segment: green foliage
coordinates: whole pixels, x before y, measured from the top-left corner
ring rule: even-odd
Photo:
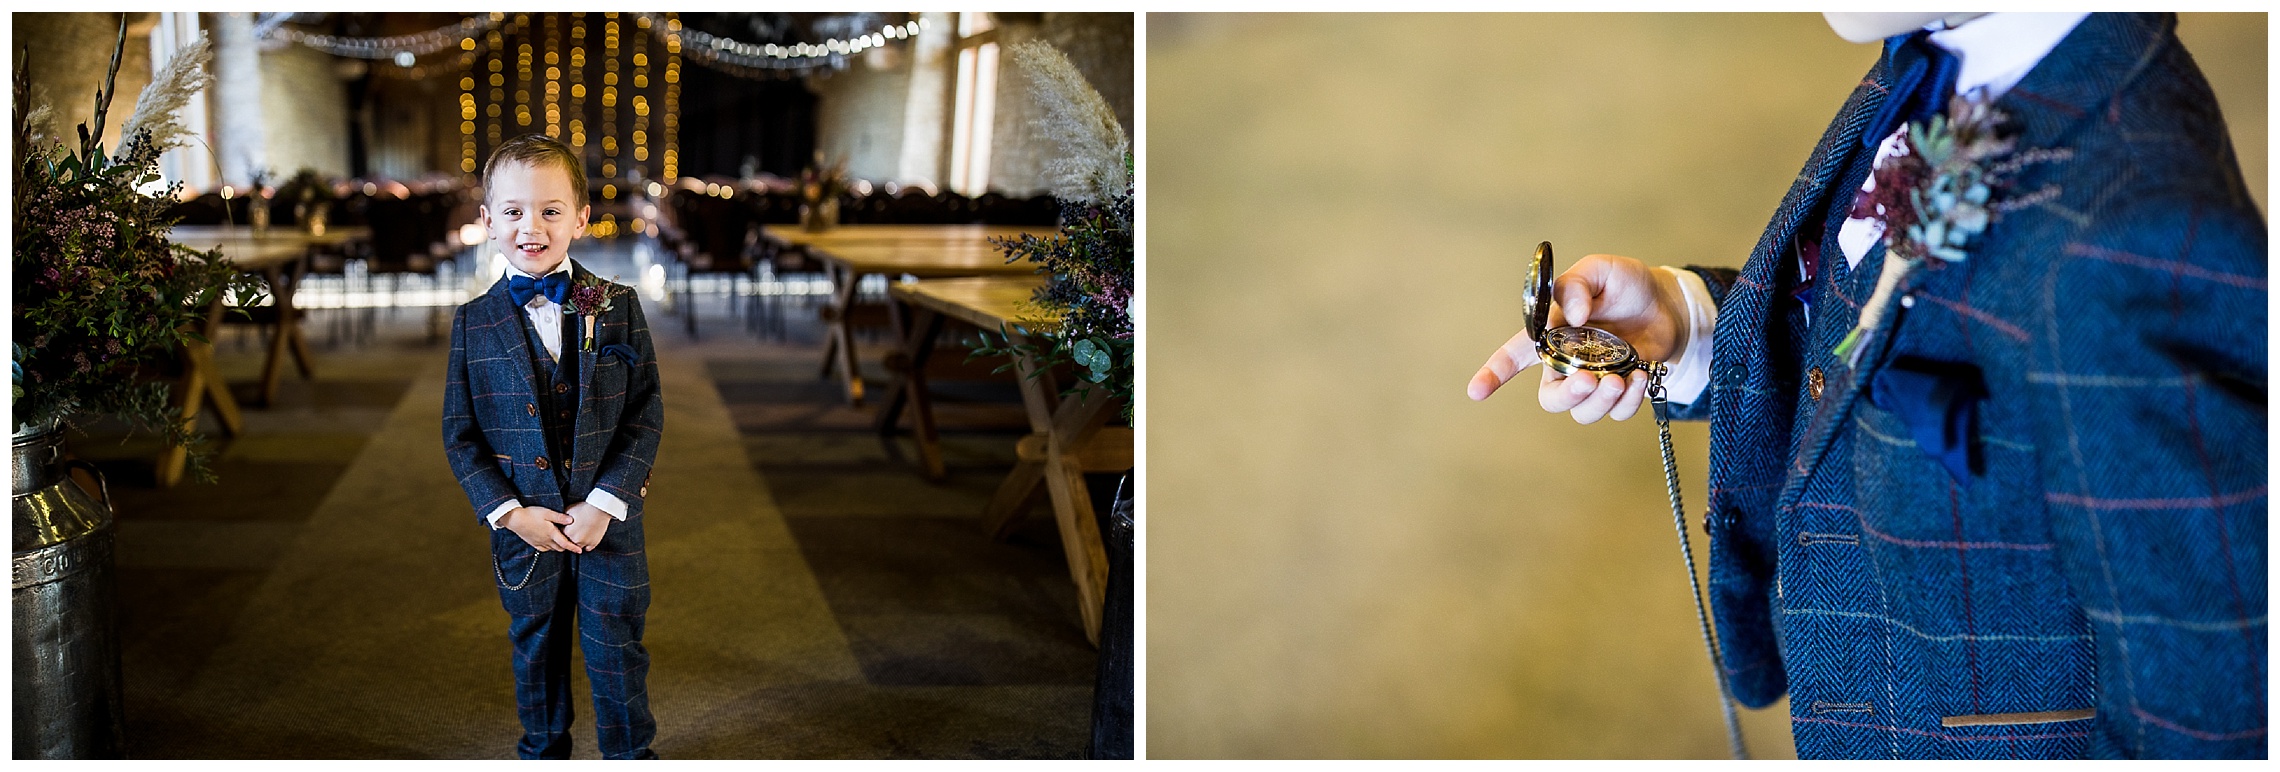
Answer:
[[[41,425],[100,415],[114,416],[193,448],[190,471],[201,479],[210,477],[196,448],[200,439],[183,427],[159,372],[184,343],[203,339],[196,330],[211,302],[231,292],[240,303],[256,303],[266,291],[258,278],[235,270],[216,251],[200,252],[170,243],[167,236],[173,221],[165,215],[180,185],[146,193],[158,182],[157,151],[146,132],[126,139],[123,152],[113,158],[82,124],[87,141],[77,153],[56,145],[17,148],[14,197],[12,408],[18,425]]]
[[[1042,344],[1014,343],[1008,330],[1001,330],[996,343],[985,333],[973,356],[1036,357],[1042,369],[1065,363],[1075,367],[1081,380],[1099,385],[1123,401],[1128,418],[1134,395],[1136,339],[1131,311],[1134,290],[1133,195],[1128,181],[1122,195],[1098,202],[1064,202],[1062,231],[1047,239],[1028,235],[1012,239],[993,239],[1008,255],[1007,263],[1027,259],[1039,265],[1038,271],[1049,275],[1048,283],[1035,294],[1034,302],[1058,314],[1056,327],[1038,330]],[[1123,160],[1129,173],[1133,159],[1127,154]]]

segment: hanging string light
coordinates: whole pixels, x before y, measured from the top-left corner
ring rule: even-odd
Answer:
[[[602,177],[611,179],[617,175],[620,144],[617,134],[616,109],[621,61],[619,13],[605,13],[604,36],[604,70],[602,94],[602,131],[601,140],[603,152]]]
[[[544,46],[543,57],[545,81],[543,85],[543,105],[546,136],[559,138],[561,134],[562,113],[560,107],[560,31],[556,14],[545,14],[543,18],[544,34]]]
[[[584,12],[574,12],[570,26],[571,43],[568,66],[569,120],[567,125],[569,132],[568,143],[582,154],[586,143],[585,96],[584,74],[587,62],[585,53],[586,31]]]
[[[489,85],[488,102],[485,107],[486,139],[489,146],[495,148],[503,142],[503,128],[502,121],[505,98],[503,65],[504,35],[500,29],[495,27],[487,32],[487,81]],[[498,20],[504,14],[493,14],[494,20]]]
[[[677,139],[680,112],[679,97],[680,93],[681,41],[681,24],[676,14],[669,13],[664,26],[666,30],[665,109],[662,121],[664,127],[661,176],[668,185],[677,180],[678,164]]]
[[[830,38],[820,43],[772,44],[751,44],[679,26],[677,19],[653,19],[657,14],[642,13],[635,16],[645,22],[644,29],[661,38],[680,38],[680,53],[716,69],[746,77],[781,77],[780,71],[807,70],[823,67],[845,69],[847,57],[897,41],[910,39],[929,30],[930,24],[923,18],[898,25],[885,25],[875,32],[849,38]]]
[[[648,86],[648,36],[636,36],[633,42],[633,66],[629,105],[634,114],[631,137],[633,161],[629,177],[647,176],[649,111],[647,96],[639,92]],[[636,18],[636,26],[646,29],[652,26],[647,15]]]
[[[401,60],[401,55],[422,56],[460,46],[463,39],[490,29],[499,22],[494,16],[470,16],[457,23],[415,34],[372,38],[358,38],[308,33],[283,25],[274,26],[264,38],[287,41],[338,56],[376,60]]]

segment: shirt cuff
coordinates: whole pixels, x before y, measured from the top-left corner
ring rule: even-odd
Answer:
[[[522,506],[518,499],[510,499],[500,505],[485,517],[493,530],[502,527],[502,520],[509,512]]]
[[[1689,333],[1686,346],[1666,364],[1669,369],[1664,385],[1668,401],[1680,404],[1692,404],[1701,397],[1709,382],[1717,309],[1701,276],[1692,271],[1666,266],[1657,266],[1662,270],[1669,272],[1677,279],[1687,304]]]
[[[626,520],[629,507],[627,503],[608,491],[600,488],[594,488],[584,502],[609,513],[617,522]]]

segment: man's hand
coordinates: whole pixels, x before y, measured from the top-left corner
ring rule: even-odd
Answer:
[[[1629,257],[1596,254],[1587,256],[1554,280],[1553,295],[1557,299],[1549,315],[1549,325],[1589,325],[1612,333],[1630,343],[1643,361],[1666,361],[1684,347],[1688,333],[1688,310],[1684,294],[1673,276]],[[1642,369],[1627,377],[1564,377],[1544,368],[1539,389],[1539,402],[1548,412],[1568,412],[1578,423],[1589,424],[1604,416],[1624,421],[1636,413],[1644,395],[1647,377]],[[1535,343],[1523,329],[1496,351],[1470,381],[1467,394],[1474,400],[1483,400],[1527,367],[1541,362]]]
[[[600,543],[614,518],[608,513],[588,503],[582,502],[570,507],[568,515],[572,520],[571,524],[564,529],[564,534],[582,551],[592,549]]]
[[[583,551],[572,539],[566,536],[561,526],[573,524],[574,520],[570,515],[541,507],[526,506],[512,510],[502,518],[502,524],[540,552],[562,550],[575,553]]]

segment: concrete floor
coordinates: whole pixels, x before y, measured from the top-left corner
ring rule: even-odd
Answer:
[[[1834,112],[1878,54],[1841,41],[1814,15],[1150,15],[1148,25],[1146,400],[1147,753],[1151,757],[1717,757],[1726,754],[1714,685],[1680,565],[1650,419],[1581,426],[1537,407],[1533,370],[1519,387],[1478,405],[1463,397],[1466,380],[1521,325],[1519,291],[1530,249],[1549,239],[1566,267],[1588,252],[1622,253],[1656,263],[1740,264]],[[2259,202],[2265,186],[2265,22],[2262,17],[2187,16],[2182,33],[2216,87]],[[1676,426],[1681,473],[1698,535],[1707,438],[1704,425]],[[1792,756],[1785,704],[1743,716],[1757,756]]]
[[[757,340],[716,295],[700,302],[702,341],[693,341],[659,303],[648,303],[667,403],[666,430],[645,515],[654,597],[648,620],[652,706],[661,726],[654,748],[666,758],[1078,758],[1088,738],[1096,652],[1084,637],[1054,525],[1036,512],[1007,543],[983,537],[978,517],[1027,428],[1012,384],[946,384],[943,412],[950,479],[930,485],[913,472],[906,441],[881,442],[871,430],[870,408],[849,408],[815,369],[821,353],[812,308],[790,310],[787,340]],[[341,311],[316,311],[308,329],[318,348],[314,382],[287,376],[276,406],[245,411],[245,434],[218,446],[219,484],[156,489],[149,482],[150,444],[95,427],[72,447],[106,469],[118,501],[118,566],[130,755],[139,758],[510,758],[518,735],[505,626],[483,538],[440,452],[438,433],[447,342],[427,342],[422,310],[378,311],[367,336],[350,336]],[[243,399],[261,362],[258,342],[234,329],[221,336],[219,363]],[[573,253],[602,275],[637,275],[621,241],[615,249],[583,244]],[[596,758],[582,669],[577,672],[576,755]]]

